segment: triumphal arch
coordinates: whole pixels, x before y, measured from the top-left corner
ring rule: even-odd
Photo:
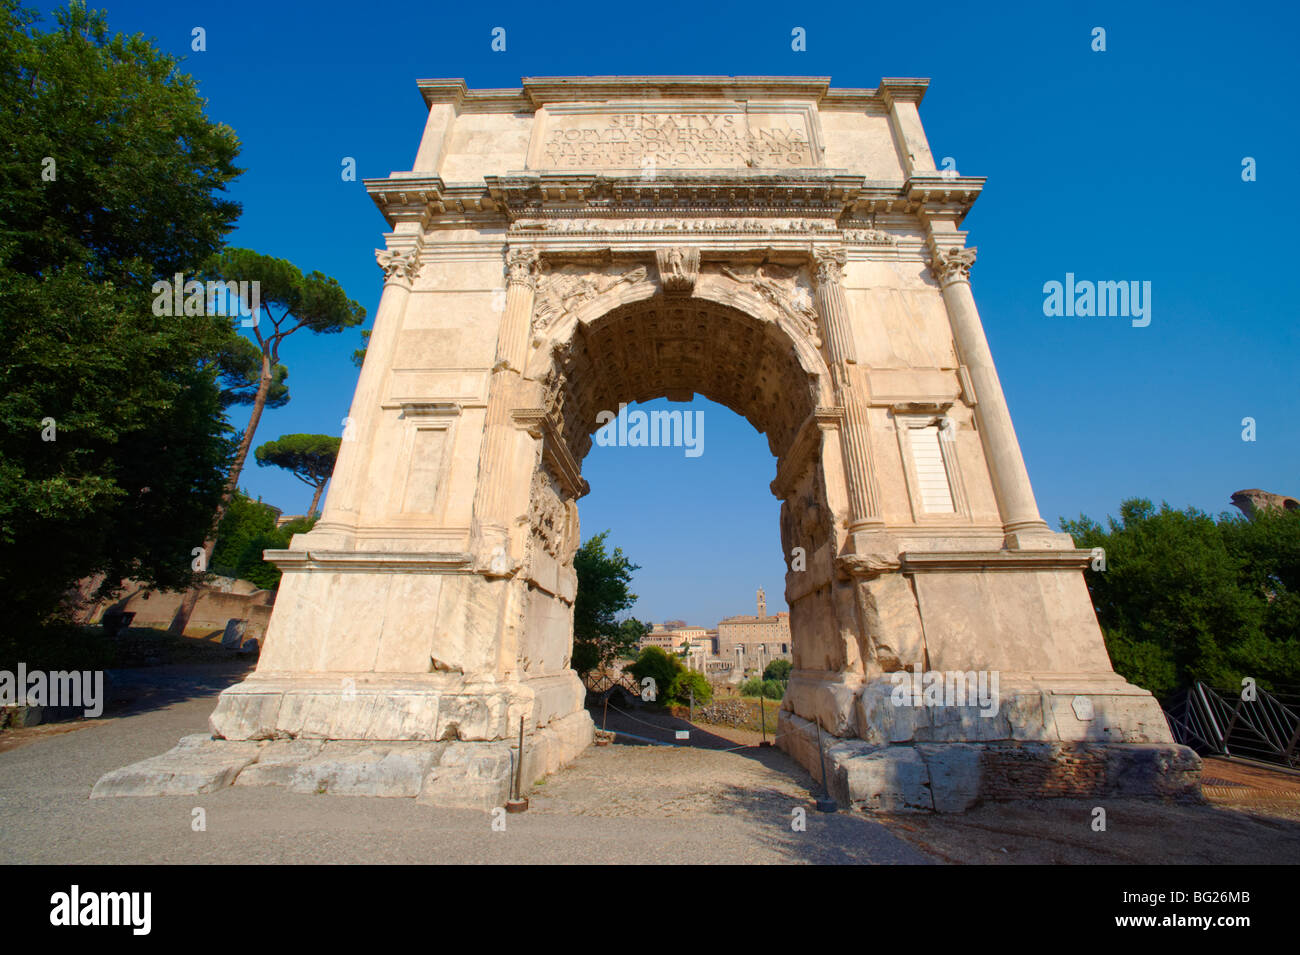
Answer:
[[[525,78],[521,89],[471,90],[455,79],[419,82],[429,112],[412,169],[365,183],[390,229],[376,254],[385,284],[321,522],[269,556],[285,572],[256,673],[220,696],[208,751],[239,753],[238,781],[411,795],[439,804],[500,804],[515,773],[521,725],[527,782],[574,759],[593,738],[582,685],[570,666],[583,465],[601,416],[626,402],[703,395],[744,415],[766,438],[775,462],[770,488],[778,500],[795,668],[783,705],[779,744],[819,777],[824,757],[831,793],[862,808],[962,809],[980,799],[1051,794],[1175,793],[1196,785],[1196,757],[1173,743],[1157,701],[1113,673],[1082,575],[1089,558],[1041,518],[971,288],[976,252],[961,227],[985,180],[937,169],[917,111],[928,81],[885,78],[876,89],[835,89],[822,77]]]

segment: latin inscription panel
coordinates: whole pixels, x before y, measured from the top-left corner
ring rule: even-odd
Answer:
[[[807,104],[752,104],[646,103],[614,106],[560,105],[540,110],[530,150],[529,169],[622,169],[646,172],[659,168],[712,169],[719,168],[798,169],[821,165],[821,151],[814,110]]]

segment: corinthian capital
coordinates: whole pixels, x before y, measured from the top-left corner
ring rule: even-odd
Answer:
[[[957,281],[969,281],[970,270],[976,259],[977,248],[954,248],[942,249],[933,247],[930,270],[942,287]]]
[[[394,250],[376,249],[375,254],[377,262],[384,273],[385,282],[394,281],[409,283],[413,281],[419,270],[420,265],[419,260],[420,256],[418,247],[403,250],[399,249]]]
[[[823,247],[814,247],[813,254],[815,267],[814,272],[815,281],[819,286],[837,284],[841,281],[844,267],[847,261],[846,253],[842,249]]]
[[[540,257],[537,251],[531,248],[512,248],[507,251],[506,260],[507,284],[523,284],[531,289],[535,288],[538,275],[538,268]]]

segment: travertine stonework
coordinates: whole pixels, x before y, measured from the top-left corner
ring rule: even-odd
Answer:
[[[960,227],[985,180],[937,171],[917,112],[927,81],[885,78],[875,90],[832,89],[819,78],[593,78],[526,79],[519,90],[468,90],[460,80],[421,81],[428,117],[412,169],[365,183],[390,228],[377,255],[385,284],[322,521],[268,557],[285,571],[257,673],[222,695],[211,728],[222,739],[349,741],[346,777],[436,802],[497,798],[524,723],[527,781],[570,760],[592,738],[579,681],[569,668],[583,464],[601,413],[630,401],[703,395],[737,410],[765,435],[773,455],[794,660],[780,742],[809,767],[817,766],[816,727],[829,738],[835,790],[856,804],[949,808],[1008,791],[1006,766],[1025,760],[1105,768],[1110,748],[1144,744],[1182,760],[1154,699],[1113,674],[1081,574],[1088,557],[1041,520],[970,286],[975,253]],[[1005,704],[994,719],[963,711],[902,708],[889,703],[889,675],[901,670],[998,671]],[[258,778],[315,786],[325,755],[279,753]],[[910,795],[881,795],[909,767]],[[103,788],[139,792],[148,773]],[[417,758],[393,743],[434,745]],[[1069,772],[1041,791],[1071,790]]]

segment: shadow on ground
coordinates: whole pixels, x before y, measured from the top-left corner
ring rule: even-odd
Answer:
[[[124,717],[159,709],[204,696],[211,696],[244,679],[256,665],[256,658],[217,663],[193,665],[180,664],[106,671],[106,716]]]

